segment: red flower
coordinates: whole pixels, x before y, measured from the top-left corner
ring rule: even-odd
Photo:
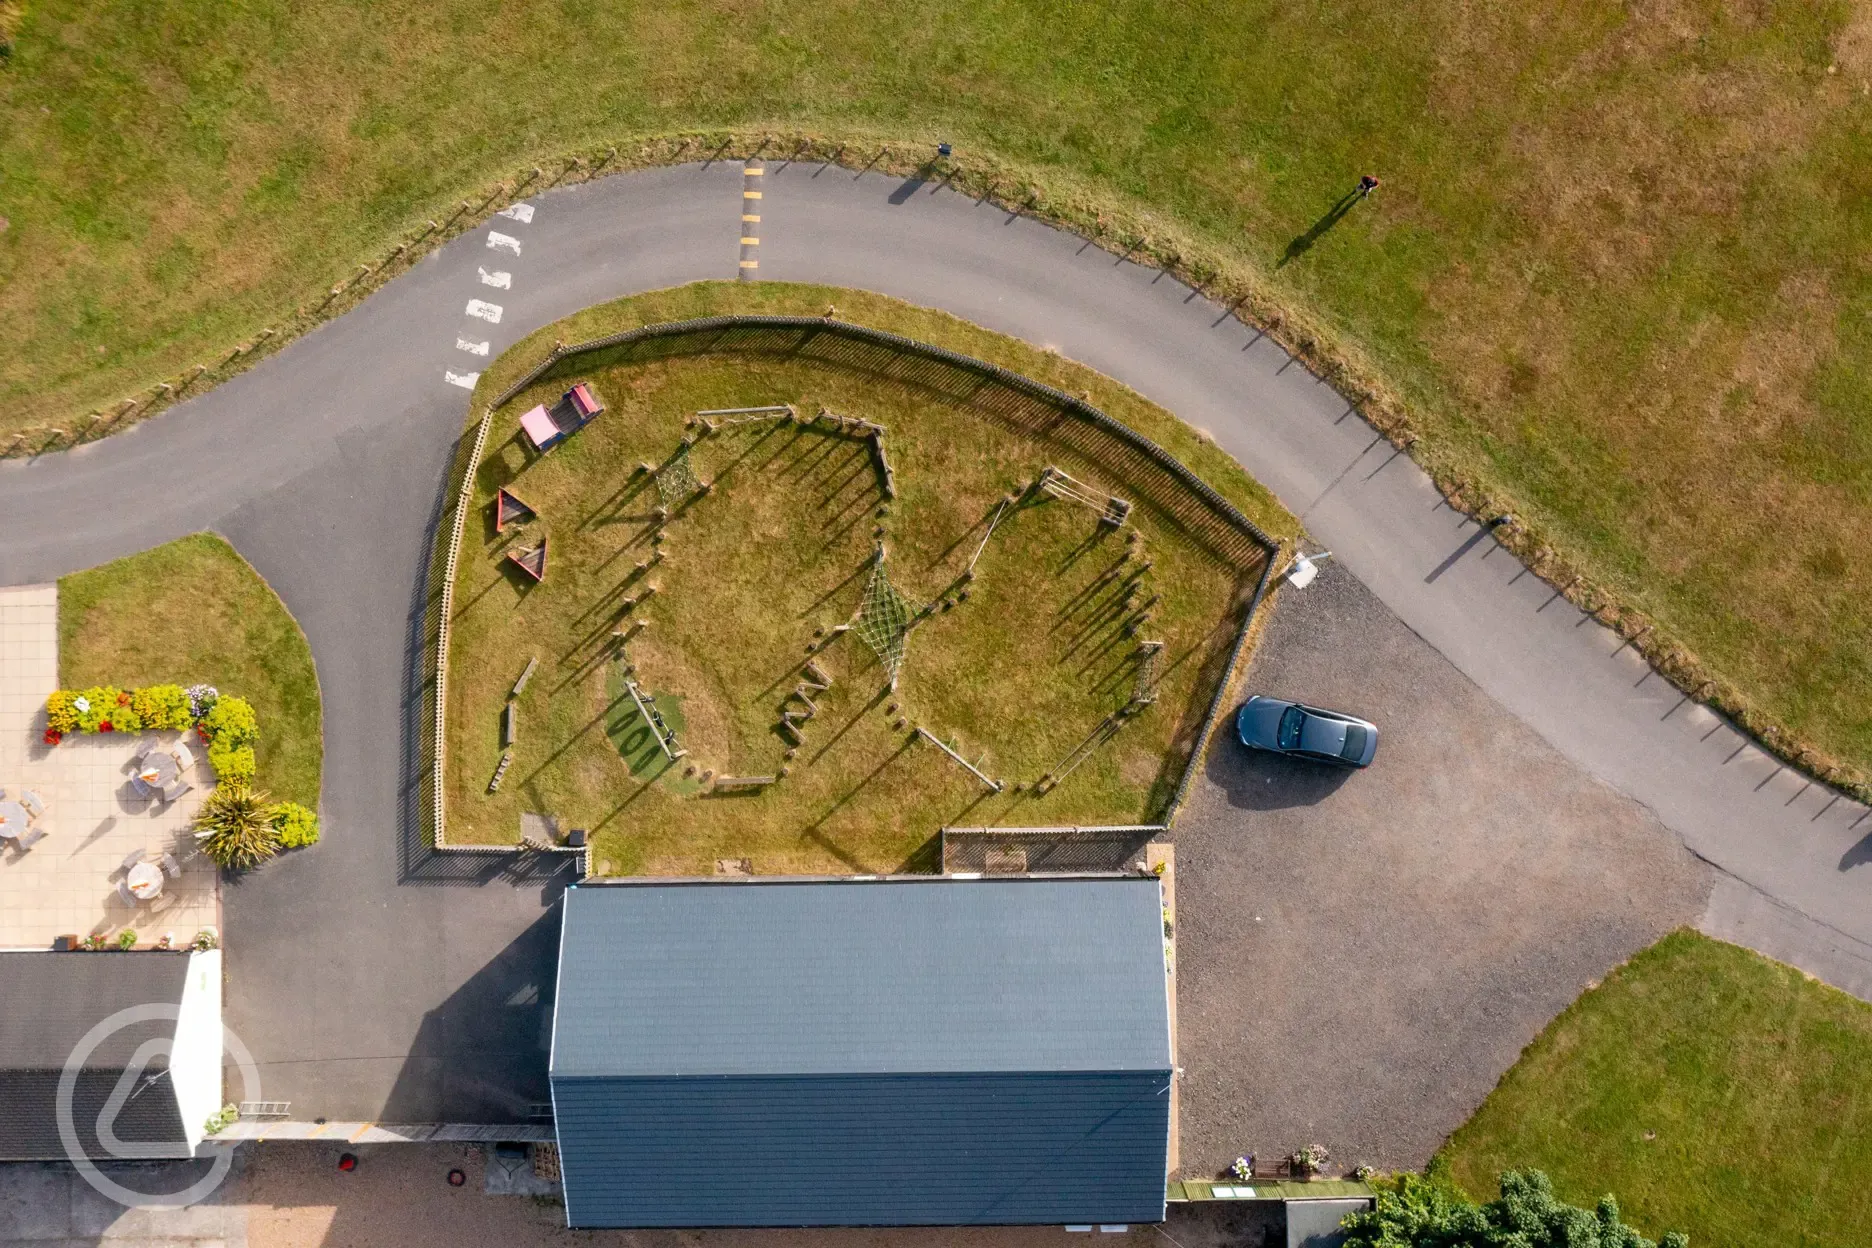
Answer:
[[[99,732],[108,733],[114,731],[113,724],[107,720],[100,723]]]
[[[58,730],[50,728],[45,730],[43,738],[45,744],[50,745],[58,745],[62,740],[62,733]]]

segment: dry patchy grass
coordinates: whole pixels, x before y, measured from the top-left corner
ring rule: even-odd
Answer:
[[[1554,541],[1792,728],[1829,752],[1872,767],[1872,626],[1864,553],[1872,524],[1872,266],[1872,8],[1862,0],[1593,0],[1582,4],[1322,3],[823,3],[501,6],[481,1],[208,5],[192,0],[104,6],[37,0],[14,22],[15,51],[0,77],[0,312],[0,435],[111,401],[227,349],[460,198],[527,161],[683,129],[788,127],[852,140],[947,137],[1076,210],[1116,207],[1306,315],[1309,330],[1392,386],[1431,436],[1422,445],[1448,475],[1491,484]],[[1283,251],[1367,169],[1384,187],[1282,268]]]
[[[1036,443],[944,398],[821,363],[733,355],[616,366],[590,375],[609,410],[557,450],[536,457],[518,436],[519,414],[566,383],[541,383],[497,413],[478,479],[455,599],[449,690],[449,839],[510,843],[526,810],[590,829],[601,871],[706,875],[716,858],[751,858],[758,872],[885,871],[933,866],[932,838],[943,824],[1130,823],[1157,818],[1177,782],[1255,572],[1217,561],[1146,498],[1123,531],[1100,525],[1093,509],[1039,492],[1010,507],[989,537],[996,510],[1052,463],[1093,482],[1100,471],[1060,446]],[[808,417],[822,408],[882,423],[898,495],[887,501],[868,444],[822,423],[750,421],[699,439],[690,457],[709,491],[677,503],[659,524],[660,492],[639,464],[666,462],[695,410],[790,402]],[[878,539],[886,543],[888,576],[909,604],[931,610],[911,631],[897,691],[857,632],[836,632],[859,611]],[[691,314],[756,301],[772,307],[778,293],[708,285],[586,312],[541,334],[572,341],[676,306]],[[1156,700],[1048,793],[1032,788],[1132,697],[1143,639],[1165,642]],[[519,700],[520,742],[498,795],[485,791],[502,751],[499,719],[516,675],[535,653],[541,665]],[[794,747],[777,725],[809,657],[831,681]],[[632,677],[655,699],[689,756],[665,760],[624,684]],[[494,492],[504,485],[541,513],[519,532],[493,530]],[[951,743],[1008,787],[996,794],[911,731],[918,724]],[[505,556],[544,537],[550,556],[545,583],[530,585]],[[781,775],[764,793],[710,792],[706,775]],[[922,312],[856,295],[903,333]],[[491,369],[487,389],[538,355],[529,341]],[[1273,504],[1236,469],[1224,487],[1268,512]],[[798,287],[786,298],[823,307],[829,291]],[[1080,369],[1077,381],[1113,391],[1112,383]],[[979,547],[973,581],[960,577]]]

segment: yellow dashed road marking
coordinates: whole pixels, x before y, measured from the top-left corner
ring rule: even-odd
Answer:
[[[745,246],[754,245],[758,245],[760,240],[757,237],[743,236],[740,240],[741,245]]]
[[[758,260],[743,260],[739,262],[739,267],[743,269],[753,269],[758,267]]]
[[[759,191],[748,190],[743,192],[744,199],[757,200],[762,198],[762,193]]]
[[[743,214],[741,219],[745,223],[760,223],[761,217],[757,214]]]

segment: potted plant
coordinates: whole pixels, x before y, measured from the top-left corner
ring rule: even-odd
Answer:
[[[128,951],[133,950],[137,942],[137,934],[134,929],[126,928],[120,932],[115,941],[117,948],[122,951]]]
[[[1311,1177],[1317,1174],[1330,1159],[1328,1151],[1323,1145],[1311,1144],[1301,1148],[1289,1157],[1290,1167],[1294,1174],[1304,1177]]]

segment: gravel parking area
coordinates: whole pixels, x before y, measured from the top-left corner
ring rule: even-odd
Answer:
[[[1381,727],[1381,745],[1372,768],[1357,773],[1247,753],[1231,734],[1219,735],[1176,829],[1183,1174],[1205,1176],[1249,1149],[1267,1161],[1309,1142],[1326,1145],[1337,1164],[1418,1168],[1482,1100],[1528,1042],[1590,983],[1669,930],[1697,920],[1713,875],[1644,809],[1573,765],[1471,683],[1340,567],[1327,563],[1312,587],[1279,595],[1242,689],[1361,713]]]

